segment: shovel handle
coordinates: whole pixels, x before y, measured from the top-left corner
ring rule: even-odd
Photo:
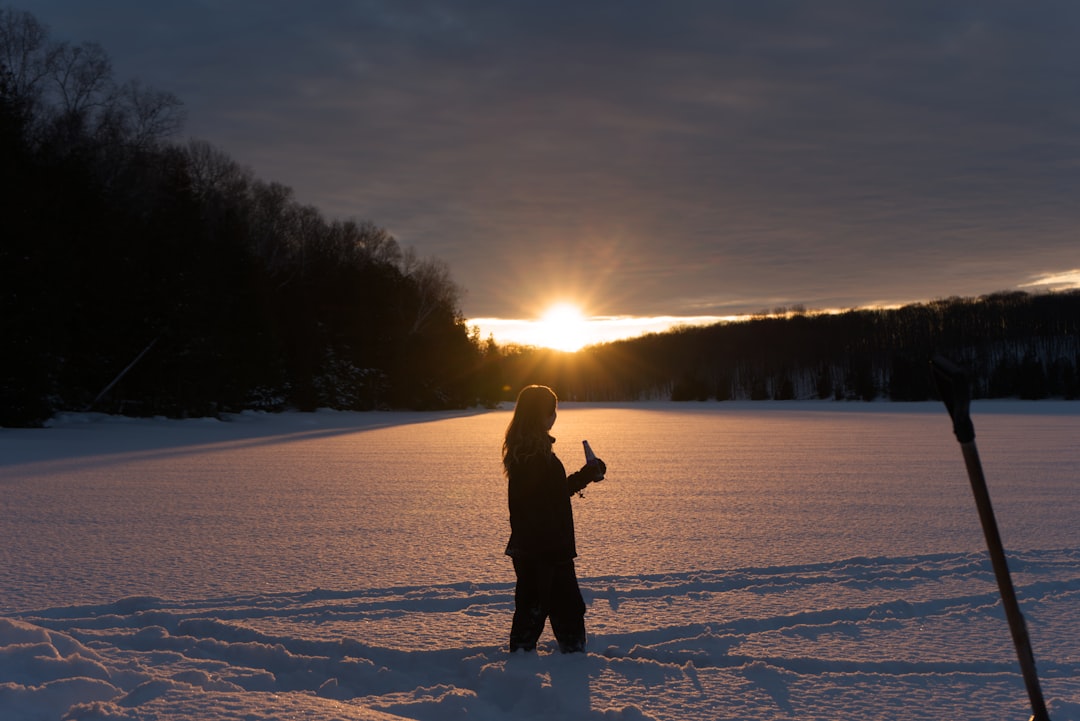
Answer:
[[[945,357],[938,355],[931,360],[934,379],[940,395],[952,419],[954,433],[961,444],[973,442],[975,436],[975,431],[970,415],[970,390],[966,374],[960,367]]]
[[[1016,596],[975,442],[975,431],[970,415],[970,390],[966,374],[958,365],[940,355],[931,360],[933,375],[942,399],[952,419],[954,432],[960,444],[988,549],[1025,684],[1034,714],[1029,721],[1050,721],[1038,678],[1027,628]]]

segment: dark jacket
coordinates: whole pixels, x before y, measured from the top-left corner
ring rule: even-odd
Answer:
[[[556,562],[576,558],[576,551],[571,496],[596,479],[597,471],[588,466],[568,476],[562,463],[554,453],[546,454],[542,453],[531,457],[520,463],[511,465],[508,470],[508,493],[511,534],[505,553],[516,558],[542,560]]]

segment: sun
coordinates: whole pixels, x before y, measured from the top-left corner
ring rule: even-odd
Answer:
[[[590,342],[590,328],[588,319],[576,305],[566,302],[560,302],[549,307],[534,324],[534,344],[563,351],[571,352],[579,350]]]

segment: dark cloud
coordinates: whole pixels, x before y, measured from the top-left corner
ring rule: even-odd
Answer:
[[[179,95],[188,104],[188,132],[223,148],[262,177],[279,180],[331,216],[372,219],[424,254],[442,257],[466,289],[465,312],[476,317],[527,314],[553,291],[588,296],[597,314],[720,315],[783,305],[841,307],[993,292],[1080,267],[1075,195],[1080,187],[1080,7],[1070,2],[751,2],[428,2],[124,1],[40,0],[25,6],[62,38],[99,41],[113,57],[117,72]]]

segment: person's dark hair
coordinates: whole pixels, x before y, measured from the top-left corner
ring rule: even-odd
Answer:
[[[550,387],[539,385],[531,385],[523,388],[518,395],[513,416],[507,428],[503,446],[503,470],[508,472],[510,465],[521,462],[537,454],[550,453],[554,439],[548,432],[548,421],[557,408],[557,396]]]

